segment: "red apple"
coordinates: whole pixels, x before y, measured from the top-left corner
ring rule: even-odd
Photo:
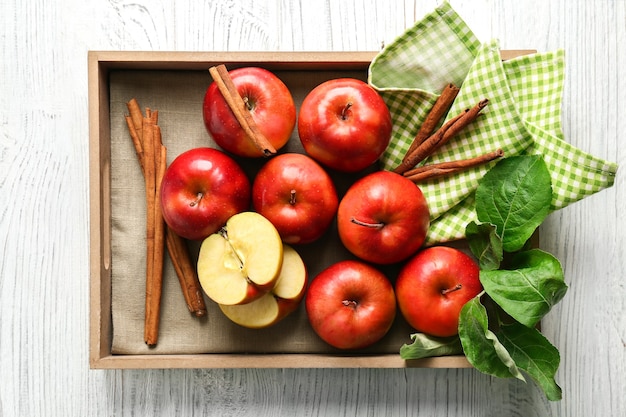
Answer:
[[[299,137],[306,152],[315,159],[328,167],[345,172],[355,172],[365,169],[374,163],[388,146],[391,136],[392,122],[389,110],[380,95],[370,86],[361,80],[349,78],[341,78],[327,81],[314,88],[305,98],[300,109],[298,123]]]
[[[419,187],[403,176],[387,171],[377,171],[358,180],[350,187],[340,202],[338,209],[337,220],[339,236],[345,247],[356,256],[366,261],[379,264],[390,264],[404,260],[416,252],[424,242],[430,222],[428,205]]]
[[[305,298],[305,306],[309,321],[314,331],[327,343],[339,349],[358,349],[368,347],[383,338],[390,329],[396,314],[396,302],[393,286],[382,272],[370,265],[354,260],[344,260],[327,267],[311,282]]]
[[[253,119],[260,131],[277,150],[283,147],[289,139],[294,129],[296,121],[296,107],[289,89],[276,75],[265,69],[257,67],[244,67],[229,71],[230,76],[240,95],[247,105]],[[235,117],[218,88],[215,81],[208,86],[205,94],[203,104],[203,115],[205,126],[216,143],[225,150],[239,156],[246,157],[260,157],[264,156],[263,152],[251,141]]]
[[[458,325],[460,312],[463,305],[481,292],[483,288],[479,280],[479,266],[470,256],[460,250],[444,246],[434,246],[421,251],[407,262],[400,272],[395,287],[399,308],[403,316],[410,325],[420,332],[434,336],[443,337],[453,336],[458,333]]]
[[[315,241],[326,231],[334,218],[338,207],[338,199],[335,187],[331,178],[321,166],[308,156],[295,153],[287,153],[275,157],[266,162],[255,177],[252,188],[252,202],[255,210],[270,220],[277,229],[284,242],[291,244],[303,244]]]
[[[167,169],[162,182],[161,193],[161,203],[164,220],[173,231],[182,237],[192,240],[201,240],[219,230],[231,216],[249,208],[251,189],[250,181],[237,162],[220,150],[209,148],[195,148],[184,152],[175,158]]]

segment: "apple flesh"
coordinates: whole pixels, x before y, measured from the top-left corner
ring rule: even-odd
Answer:
[[[428,205],[419,187],[403,176],[389,171],[377,171],[358,180],[350,187],[340,202],[337,215],[338,233],[343,244],[353,254],[366,261],[378,264],[391,264],[404,260],[416,252],[424,242],[430,222]]]
[[[162,181],[160,202],[164,220],[171,229],[180,236],[190,240],[202,240],[221,228],[231,216],[249,208],[251,191],[250,181],[243,170],[235,160],[220,150],[205,147],[187,150],[176,157],[166,170]]]
[[[198,278],[203,289],[207,296],[217,303],[226,305],[243,304],[253,301],[272,289],[275,285],[281,269],[283,260],[283,244],[275,227],[266,219],[258,213],[247,211],[232,216],[221,230],[209,236],[202,242],[199,253],[197,266]]]
[[[308,275],[306,267],[301,257],[293,247],[283,244],[283,263],[278,279],[274,288],[259,298],[249,303],[237,305],[226,305],[220,304],[219,306],[224,315],[237,324],[244,327],[256,329],[269,327],[277,323],[296,310],[304,296],[308,280]]]
[[[273,73],[265,69],[257,67],[244,67],[229,71],[230,76],[260,132],[266,137],[276,150],[282,148],[288,141],[295,127],[296,119],[296,109],[294,101],[288,87]],[[226,151],[242,157],[261,157],[265,155],[247,135],[237,120],[214,81],[208,87],[203,100],[203,117],[206,129],[217,144]]]
[[[324,82],[313,89],[305,98],[300,108],[298,122],[298,134],[306,153],[324,165],[339,171],[353,173],[369,167],[379,158],[390,142],[392,127],[391,115],[381,96],[370,86],[361,80],[350,78],[339,78]]]
[[[363,262],[354,260],[344,260],[329,266],[313,279],[306,294],[305,305],[309,321],[314,331],[328,344],[339,349],[359,349],[367,347],[377,342],[385,336],[391,327],[396,315],[396,300],[393,287],[385,275],[374,267]]]
[[[270,220],[277,229],[283,241],[289,244],[303,244],[310,243],[318,239],[325,233],[335,216],[338,205],[338,199],[336,189],[330,176],[318,163],[306,155],[294,153],[286,153],[275,157],[266,162],[255,177],[252,187],[252,203],[255,210]]]
[[[403,316],[410,325],[420,332],[434,336],[443,337],[453,336],[458,333],[458,325],[460,312],[464,304],[480,293],[483,289],[479,279],[479,267],[472,257],[458,249],[445,246],[434,246],[422,250],[407,262],[401,270],[397,279],[395,289],[399,308]]]

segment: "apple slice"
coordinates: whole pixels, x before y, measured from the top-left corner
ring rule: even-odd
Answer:
[[[201,245],[197,264],[198,276],[202,287],[207,296],[219,304],[231,305],[249,303],[275,287],[282,265],[283,259],[283,245],[278,232],[271,222],[261,215],[255,212],[248,211],[232,215],[222,229],[206,238]]]
[[[261,297],[247,304],[235,305],[219,305],[222,312],[235,323],[244,327],[257,329],[265,328],[277,323],[295,310],[303,298],[308,280],[308,275],[306,267],[302,259],[295,249],[287,245],[283,245],[283,259],[282,268],[275,286],[272,290]]]

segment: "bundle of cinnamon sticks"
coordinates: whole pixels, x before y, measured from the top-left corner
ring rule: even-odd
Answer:
[[[504,152],[500,149],[473,158],[434,164],[429,164],[415,167],[432,154],[477,118],[481,112],[488,104],[488,99],[483,99],[474,106],[453,117],[439,128],[435,130],[440,121],[447,113],[459,92],[459,88],[453,84],[448,84],[444,89],[429,112],[400,164],[393,171],[401,174],[415,182],[419,182],[459,172],[494,160],[504,156]]]
[[[206,308],[197,274],[192,264],[185,241],[166,226],[161,212],[160,193],[161,184],[167,165],[167,148],[163,145],[161,130],[158,124],[158,111],[147,108],[143,114],[137,100],[133,98],[127,104],[129,115],[124,116],[144,178],[146,198],[146,280],[144,340],[149,347],[157,344],[160,319],[160,310],[163,280],[164,247],[166,246],[180,282],[189,311],[199,317],[206,315]]]

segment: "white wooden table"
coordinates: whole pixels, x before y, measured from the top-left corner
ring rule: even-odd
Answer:
[[[172,0],[38,1],[1,0],[0,5],[1,60],[0,81],[0,416],[250,415],[255,417],[344,415],[401,416],[626,416],[626,287],[624,283],[626,234],[626,187],[619,171],[615,186],[551,215],[541,228],[541,246],[561,259],[570,289],[565,298],[543,322],[543,332],[559,348],[562,358],[557,380],[564,390],[562,402],[548,403],[534,384],[490,378],[472,369],[197,370],[88,370],[89,310],[89,236],[87,50],[232,51],[376,51],[439,4],[435,1],[371,0],[318,1],[314,0],[231,0],[176,2]],[[622,0],[519,0],[515,2],[450,0],[482,41],[499,37],[503,49],[565,50],[567,68],[562,122],[567,140],[586,152],[625,165],[626,102],[626,2]]]

